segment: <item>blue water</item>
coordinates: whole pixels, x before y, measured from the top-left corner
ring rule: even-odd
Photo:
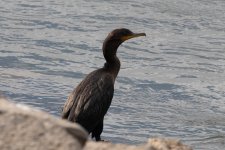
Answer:
[[[49,0],[45,1],[29,0],[25,1],[15,0],[0,0],[0,91],[8,98],[18,103],[27,104],[46,111],[59,117],[63,105],[72,89],[91,71],[102,66],[104,62],[101,50],[103,40],[112,29],[123,27],[128,28],[135,32],[145,32],[148,37],[133,39],[124,43],[118,50],[118,56],[121,60],[122,66],[115,84],[115,91],[112,104],[105,118],[103,138],[116,143],[137,144],[146,142],[149,137],[163,137],[178,138],[195,149],[202,150],[223,150],[225,146],[225,47],[225,0],[219,0],[153,0],[109,1],[95,0],[91,2],[83,0],[72,1],[68,0]]]

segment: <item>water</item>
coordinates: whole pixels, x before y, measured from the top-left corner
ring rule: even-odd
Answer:
[[[82,0],[73,1],[69,0],[58,1],[54,0],[43,1],[31,0],[24,1],[16,0],[0,0],[0,91],[11,100],[20,103],[27,104],[46,111],[59,117],[63,105],[67,97],[72,90],[84,77],[88,73],[104,64],[101,49],[103,40],[112,29],[125,26],[135,32],[145,32],[148,37],[133,39],[126,42],[118,49],[118,55],[123,64],[116,82],[113,101],[105,120],[104,132],[102,135],[104,139],[117,143],[136,144],[143,143],[150,137],[167,137],[178,138],[196,149],[222,150],[225,146],[225,65],[225,1],[221,0],[157,0],[108,1],[96,0],[91,2]]]

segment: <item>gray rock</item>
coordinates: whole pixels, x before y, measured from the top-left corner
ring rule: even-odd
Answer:
[[[169,139],[153,138],[155,139],[150,139],[147,143],[143,145],[135,146],[120,144],[114,144],[106,142],[100,142],[96,143],[96,142],[89,141],[84,148],[84,150],[192,150],[191,148],[183,144],[179,141],[177,140]]]
[[[2,98],[0,98],[0,150],[79,150],[83,149],[84,150],[191,150],[191,148],[183,144],[178,140],[158,138],[150,139],[146,144],[135,146],[136,145],[114,144],[107,142],[98,142],[90,141],[86,142],[88,135],[84,129],[77,124],[68,122],[64,120],[58,119],[46,113],[32,108],[24,105],[10,103]]]
[[[145,150],[191,150],[193,149],[188,146],[183,144],[178,140],[173,139],[157,138],[152,138],[154,139],[149,139],[148,143],[143,146]]]
[[[85,146],[84,149],[85,150],[142,150],[140,149],[136,146],[127,145],[123,144],[113,144],[109,142],[98,142],[88,141]]]
[[[44,112],[28,107],[24,105],[10,103],[2,98],[0,98],[0,150],[80,150],[84,145],[87,139],[88,135],[84,129],[78,125],[74,123],[70,123],[66,121],[56,118]]]

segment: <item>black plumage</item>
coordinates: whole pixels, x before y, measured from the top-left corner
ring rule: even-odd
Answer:
[[[134,33],[127,29],[121,28],[123,29],[116,29],[109,33],[103,44],[103,49],[102,47],[104,57],[106,61],[105,65],[101,68],[94,71],[87,75],[83,80],[73,91],[69,96],[64,106],[62,116],[63,119],[67,119],[70,121],[79,123],[82,126],[90,133],[92,134],[92,138],[96,138],[96,142],[101,140],[100,136],[103,130],[103,120],[105,115],[107,111],[110,106],[113,96],[114,90],[114,83],[120,69],[120,62],[116,54],[117,50],[121,43],[131,38],[142,36],[145,36],[145,33]]]

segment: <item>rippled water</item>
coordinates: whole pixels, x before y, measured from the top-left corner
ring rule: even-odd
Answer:
[[[225,54],[225,0],[144,0],[140,1],[136,0],[110,1],[95,0],[91,2],[83,0],[74,1],[70,0],[49,0],[45,1],[29,0],[25,1],[17,0],[0,0],[0,91],[14,102],[28,104],[59,116],[63,105],[67,97],[72,90],[84,77],[88,73],[104,64],[101,49],[102,43],[108,32],[115,28],[122,27],[128,28],[135,32],[146,32],[147,37],[130,40],[122,45],[117,52],[122,63],[122,67],[116,82],[113,101],[105,120],[103,138],[116,143],[136,144],[145,142],[148,138],[157,136],[179,138],[196,149],[202,149],[219,150],[224,149],[225,145]]]

